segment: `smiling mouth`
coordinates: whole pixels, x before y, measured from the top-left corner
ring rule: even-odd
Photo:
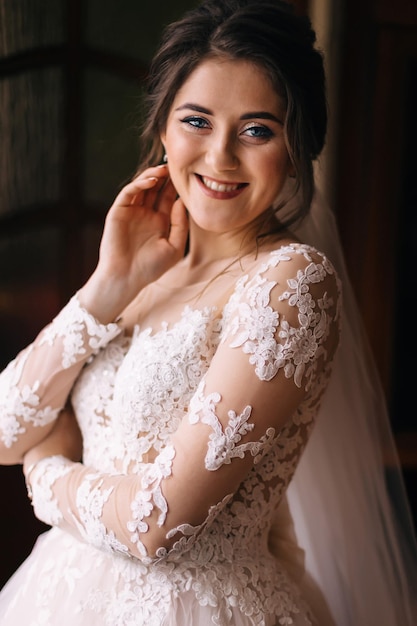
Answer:
[[[242,188],[248,184],[246,183],[221,183],[203,176],[198,176],[201,181],[204,185],[204,186],[213,191],[226,193],[235,191]]]

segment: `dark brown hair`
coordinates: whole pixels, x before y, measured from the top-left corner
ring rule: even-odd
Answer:
[[[290,157],[295,169],[295,187],[299,200],[296,209],[280,226],[287,226],[300,218],[309,211],[314,190],[313,162],[320,153],[324,145],[327,122],[327,107],[325,91],[325,77],[322,54],[315,46],[316,37],[308,18],[296,14],[292,4],[283,0],[205,0],[196,8],[189,11],[179,20],[167,26],[163,34],[161,44],[155,55],[151,65],[147,85],[147,96],[145,104],[147,112],[142,135],[143,158],[141,168],[160,162],[163,150],[159,135],[164,131],[170,109],[177,92],[200,63],[209,58],[221,58],[244,60],[257,64],[267,72],[273,86],[286,103],[285,133]]]

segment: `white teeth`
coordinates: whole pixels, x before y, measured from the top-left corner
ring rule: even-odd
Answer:
[[[218,183],[212,180],[202,177],[203,182],[205,186],[212,190],[220,192],[228,192],[237,190],[239,186],[238,184],[230,184]]]

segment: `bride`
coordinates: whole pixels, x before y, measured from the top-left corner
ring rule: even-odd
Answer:
[[[119,192],[107,215],[97,267],[58,315],[0,374],[0,463],[22,465],[36,517],[51,526],[0,594],[1,626],[176,625],[412,626],[415,622],[415,539],[401,527],[387,490],[381,445],[393,446],[383,401],[368,359],[333,220],[314,190],[313,163],[323,148],[326,129],[326,105],[323,60],[308,19],[296,16],[288,2],[264,0],[207,0],[167,28],[148,75],[148,111],[142,139],[145,154],[137,176]],[[405,503],[401,482],[394,496]]]

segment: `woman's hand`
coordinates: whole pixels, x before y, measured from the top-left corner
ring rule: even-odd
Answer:
[[[62,411],[57,419],[51,432],[38,444],[32,448],[25,454],[23,462],[23,468],[25,475],[31,466],[46,457],[57,455],[62,455],[71,460],[76,462],[81,460],[82,456],[82,436],[73,412],[71,408],[67,408]]]
[[[169,178],[167,166],[163,165],[147,169],[122,189],[116,198],[107,215],[100,248],[99,262],[95,271],[87,283],[79,292],[79,298],[82,305],[98,319],[104,323],[113,321],[131,301],[143,287],[157,279],[183,257],[188,233],[188,222],[185,208]]]

